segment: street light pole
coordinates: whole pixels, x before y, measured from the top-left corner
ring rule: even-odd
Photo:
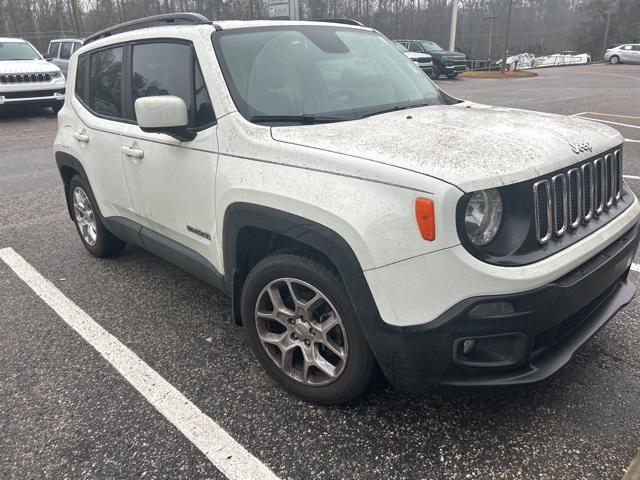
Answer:
[[[513,0],[509,0],[508,4],[507,17],[505,37],[503,56],[502,55],[501,71],[503,74],[506,70],[506,66],[510,36],[511,17]]]
[[[457,28],[458,0],[453,0],[452,5],[452,13],[450,31],[449,47],[449,51],[454,51],[455,47],[456,30]]]

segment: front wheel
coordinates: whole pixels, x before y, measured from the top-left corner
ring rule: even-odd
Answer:
[[[440,77],[441,73],[439,64],[433,63],[432,70],[430,77],[431,79],[436,80]]]
[[[244,284],[241,301],[242,318],[249,343],[255,355],[268,374],[290,392],[306,400],[323,404],[338,404],[352,400],[364,391],[372,378],[374,367],[373,356],[357,320],[354,309],[337,274],[318,261],[306,257],[290,254],[276,254],[261,261],[251,270]]]
[[[615,65],[619,63],[619,57],[615,55],[610,58],[610,63]]]

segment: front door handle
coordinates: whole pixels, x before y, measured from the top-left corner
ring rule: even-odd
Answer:
[[[74,139],[82,143],[88,143],[90,139],[90,137],[89,136],[83,133],[76,133],[75,131],[72,135]]]
[[[144,151],[140,149],[133,148],[125,146],[124,145],[121,149],[122,153],[126,156],[135,158],[140,159],[142,159],[144,155]]]

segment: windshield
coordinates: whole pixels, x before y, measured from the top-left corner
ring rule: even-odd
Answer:
[[[214,43],[227,83],[237,108],[244,117],[256,123],[286,124],[326,122],[357,119],[391,110],[443,103],[440,92],[421,70],[384,37],[373,32],[338,27],[318,26],[284,26],[221,31],[213,35]]]
[[[39,60],[40,56],[32,46],[25,42],[0,42],[0,61],[23,60]]]
[[[407,47],[400,43],[395,43],[396,46],[403,52],[410,52],[410,51]]]
[[[442,50],[444,50],[441,46],[434,42],[430,41],[419,41],[420,44],[426,52],[444,51]]]

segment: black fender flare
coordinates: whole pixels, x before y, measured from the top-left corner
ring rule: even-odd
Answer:
[[[363,330],[367,336],[371,328],[380,327],[384,324],[366,280],[363,270],[354,252],[344,238],[331,229],[315,222],[287,212],[255,204],[239,202],[229,205],[224,216],[222,245],[225,276],[225,289],[232,297],[235,311],[239,295],[238,268],[236,264],[237,252],[237,240],[242,229],[246,227],[254,227],[290,238],[321,253],[331,261],[336,268],[343,282]]]
[[[58,151],[59,152],[55,152],[55,159],[64,187],[65,195],[65,199],[70,217],[73,221],[74,218],[73,209],[69,202],[69,197],[68,184],[65,180],[63,169],[65,167],[69,168],[77,172],[82,178],[85,183],[90,186],[91,185],[85,170],[79,160],[73,156],[67,153]],[[99,209],[98,212],[100,215]]]

